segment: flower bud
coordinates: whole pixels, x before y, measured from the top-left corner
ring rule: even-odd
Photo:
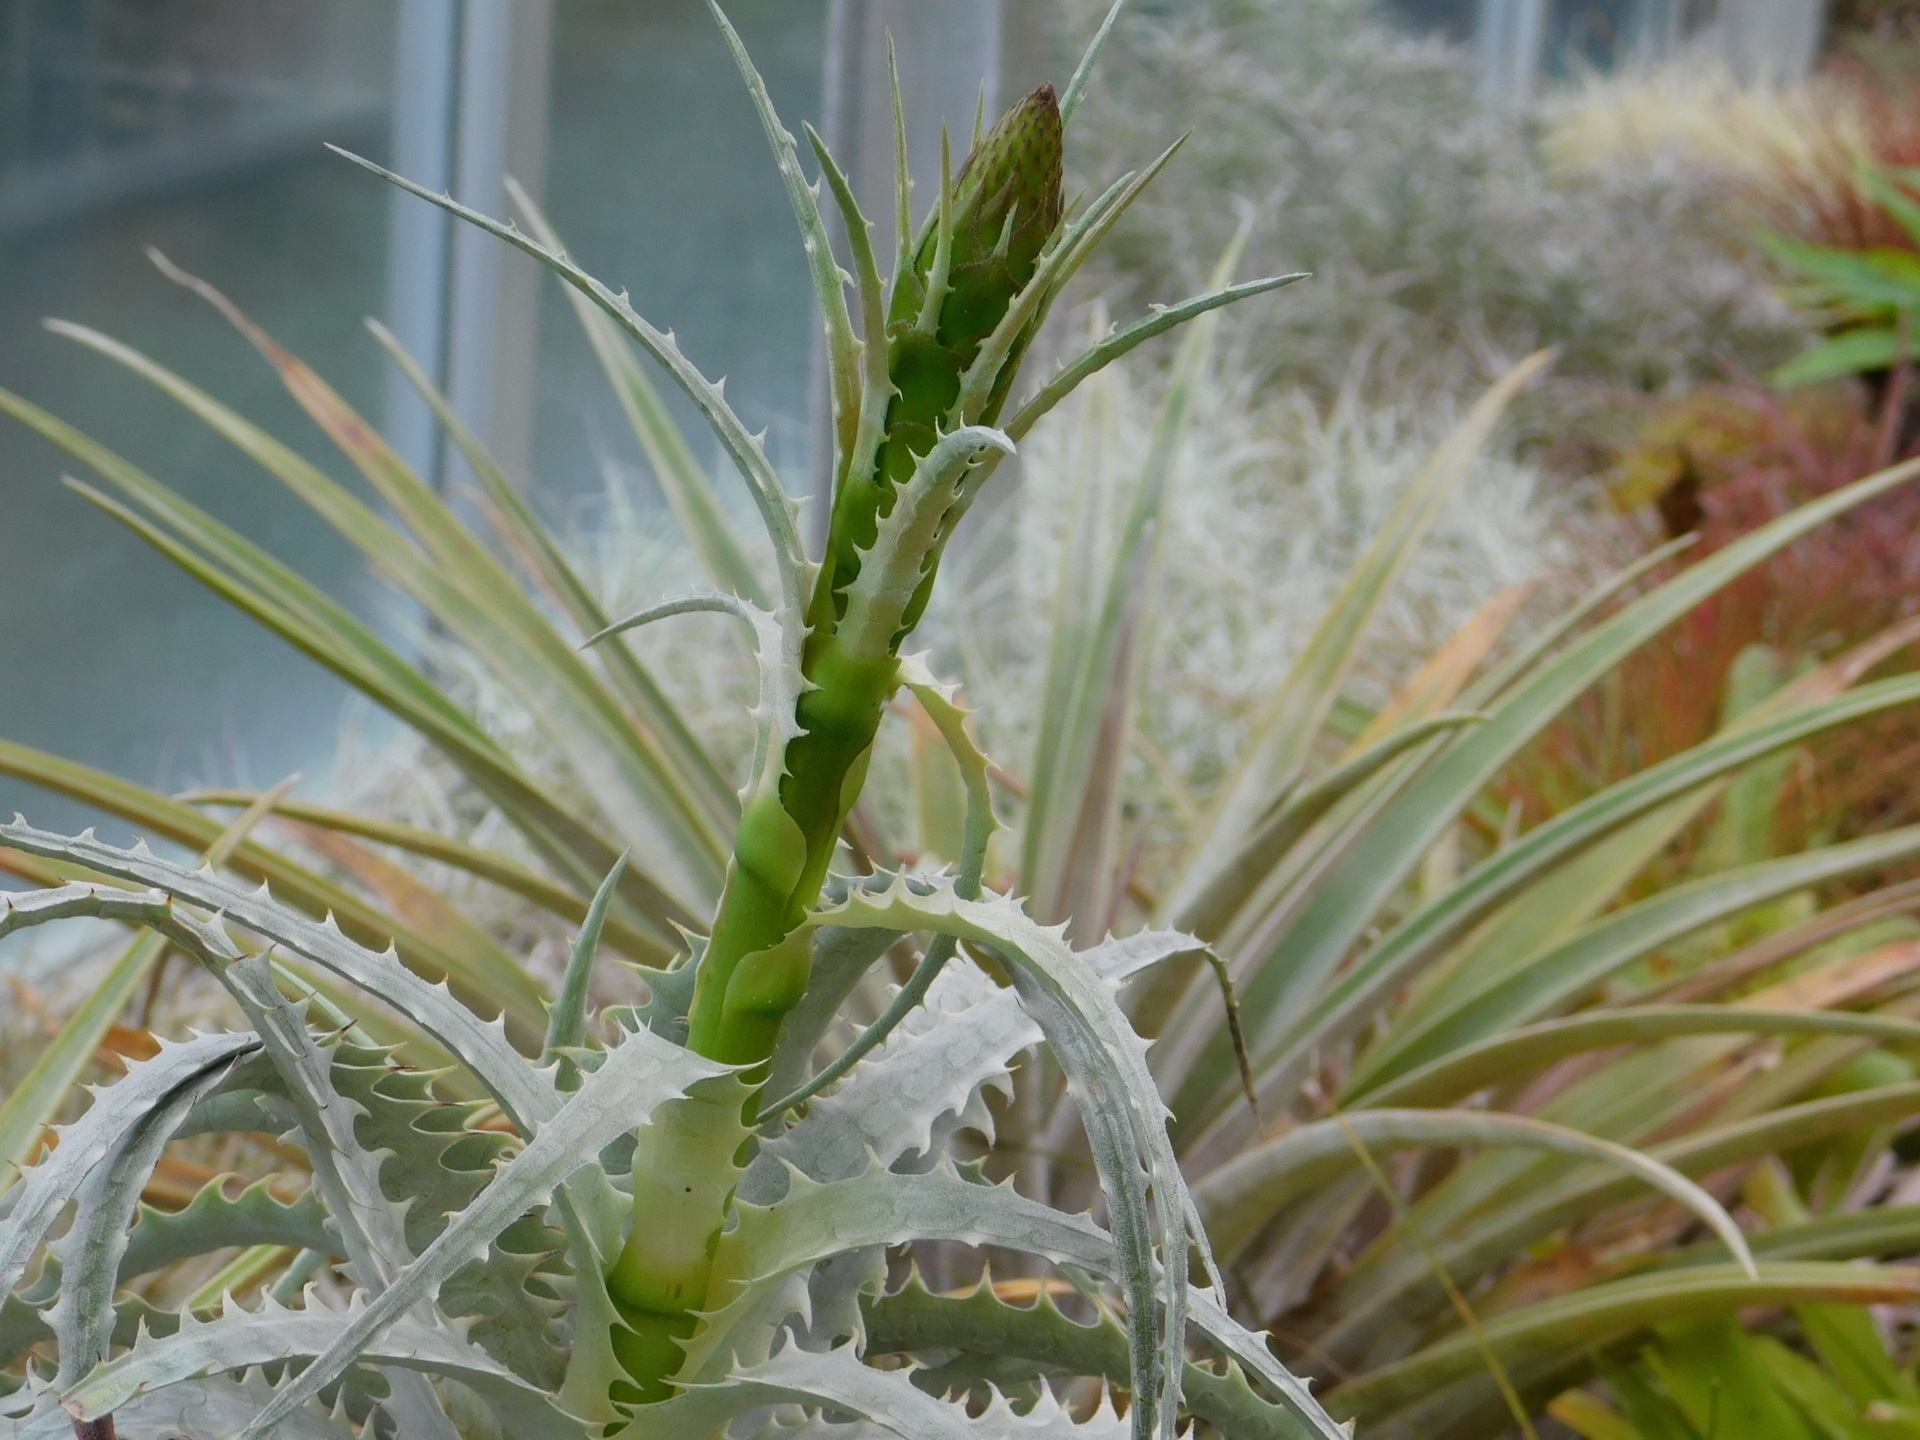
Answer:
[[[1060,220],[1063,207],[1063,128],[1053,86],[1045,84],[1007,111],[967,159],[954,183],[952,241],[945,292],[931,335],[916,327],[937,262],[938,228],[926,234],[908,275],[900,277],[893,302],[889,372],[898,393],[887,415],[887,442],[875,482],[883,487],[903,482],[913,472],[914,460],[934,443],[937,426],[958,397],[962,377],[1021,289],[1033,278],[1041,251]],[[1009,386],[1024,350],[1022,345],[1011,353],[998,394]]]
[[[1040,252],[1060,220],[1063,204],[1063,130],[1053,86],[1045,84],[1008,111],[967,160],[956,180],[949,292],[941,309],[937,338],[968,362],[1005,314],[1015,295],[1032,279]],[[924,277],[933,260],[931,241],[919,258],[918,272]]]

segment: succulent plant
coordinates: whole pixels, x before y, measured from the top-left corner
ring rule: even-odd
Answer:
[[[251,1028],[169,1045],[107,1089],[0,1201],[0,1290],[38,1272],[11,1305],[10,1354],[51,1341],[51,1373],[32,1362],[5,1403],[5,1435],[143,1433],[561,1437],[607,1429],[703,1438],[765,1411],[764,1434],[1174,1434],[1191,1405],[1238,1435],[1341,1434],[1255,1333],[1231,1319],[1167,1135],[1166,1114],[1116,992],[1124,980],[1194,944],[1176,935],[1079,950],[979,882],[993,820],[985,767],[952,692],[900,646],[920,615],[945,542],[1001,456],[1081,379],[1176,323],[1285,281],[1221,288],[1108,336],[1000,422],[1030,338],[1060,290],[1159,167],[1127,177],[1075,216],[1060,200],[1061,129],[1086,81],[1028,96],[980,141],[916,238],[903,234],[891,297],[881,285],[866,222],[825,146],[813,144],[850,235],[861,326],[856,333],[817,197],[738,38],[716,6],[799,218],[829,336],[839,463],[826,562],[804,555],[791,501],[755,438],[670,339],[551,245],[437,196],[426,197],[536,256],[663,366],[698,407],[747,481],[772,542],[778,579],[771,608],[716,590],[593,627],[589,642],[691,610],[721,610],[744,622],[760,668],[759,741],[723,863],[658,842],[616,856],[426,690],[402,683],[409,704],[562,875],[599,879],[564,981],[551,1002],[511,968],[434,967],[499,1004],[488,1020],[437,980],[286,903],[291,896],[236,885],[218,870],[262,811],[250,810],[201,869],[16,822],[0,831],[15,853],[88,878],[5,898],[0,933],[85,914],[144,926],[217,979]],[[496,648],[540,655],[545,685],[661,811],[710,836],[729,809],[699,764],[675,769],[641,717],[631,721],[424,483],[333,393],[202,283],[174,272],[229,313],[426,545],[430,559],[303,462],[164,371],[107,342],[366,537],[394,533],[389,562]],[[893,1247],[938,1240],[1006,1247],[1075,1276],[1083,1373],[1126,1389],[1129,1411],[997,1399],[978,1415],[862,1358],[866,1316]],[[967,852],[956,874],[828,876],[883,708],[898,691],[921,704],[968,776]],[[953,1163],[943,1143],[955,1125],[992,1126],[980,1094],[1036,1043],[1073,1079],[1106,1194],[1105,1222],[1036,1204]],[[283,617],[336,669],[393,670],[380,644],[239,540],[22,401],[7,407],[89,459],[136,507],[96,497],[176,555],[196,547],[243,587],[279,593]],[[305,1153],[313,1186],[297,1203],[213,1183],[177,1217],[140,1209],[141,1187],[171,1137],[264,1129]],[[157,1310],[121,1293],[122,1283],[170,1261],[237,1243],[298,1251],[256,1310],[227,1301]],[[812,1055],[849,991],[905,935],[935,936],[901,1005],[828,1077],[807,1078]],[[704,889],[714,917],[679,960],[646,971],[652,998],[603,1033],[587,1017],[588,980],[604,934],[669,961],[673,924],[691,922]],[[348,1286],[337,1305],[301,1280],[337,1264]],[[1199,1336],[1224,1357],[1217,1372],[1187,1362]],[[912,1286],[889,1298],[893,1324],[912,1323]],[[941,1353],[967,1353],[945,1311]]]

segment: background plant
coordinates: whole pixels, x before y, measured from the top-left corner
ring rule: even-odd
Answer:
[[[1605,428],[1602,388],[1671,395],[1734,364],[1757,371],[1792,354],[1803,328],[1746,261],[1746,237],[1698,172],[1632,163],[1595,165],[1570,182],[1536,142],[1540,116],[1485,105],[1470,57],[1437,41],[1410,37],[1362,0],[1273,5],[1251,0],[1202,0],[1135,14],[1120,29],[1111,84],[1094,94],[1080,161],[1095,175],[1138,146],[1151,116],[1172,110],[1194,129],[1179,165],[1116,236],[1099,273],[1118,303],[1186,292],[1232,232],[1236,216],[1202,197],[1236,195],[1255,215],[1251,256],[1256,267],[1312,270],[1317,280],[1288,305],[1227,320],[1230,331],[1245,327],[1247,379],[1280,394],[1299,385],[1323,401],[1356,384],[1374,406],[1418,412],[1437,402],[1462,406],[1519,357],[1548,345],[1560,352],[1554,375],[1523,408],[1578,469],[1585,461],[1570,423]],[[1089,31],[1100,7],[1080,3],[1072,11]]]

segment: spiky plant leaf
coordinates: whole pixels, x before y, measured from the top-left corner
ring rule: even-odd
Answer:
[[[782,604],[803,610],[804,578],[811,572],[798,536],[796,507],[781,485],[759,439],[749,433],[725,401],[719,387],[705,378],[681,353],[670,332],[659,331],[635,313],[625,298],[579,268],[570,260],[522,234],[516,227],[496,221],[346,151],[337,152],[402,188],[528,253],[596,304],[663,366],[698,408],[746,480],[765,524],[773,538]]]
[[[170,1337],[146,1337],[63,1394],[48,1418],[64,1429],[28,1421],[21,1427],[20,1440],[71,1433],[73,1420],[107,1416],[136,1396],[210,1373],[235,1372],[322,1355],[364,1310],[333,1312],[310,1302],[304,1309],[285,1309],[268,1300],[254,1313],[231,1305],[210,1321],[183,1314],[179,1328]],[[434,1373],[458,1379],[495,1405],[516,1433],[538,1440],[579,1440],[585,1429],[555,1408],[545,1393],[522,1382],[449,1329],[407,1320],[359,1349],[366,1361],[401,1372]],[[283,1382],[238,1434],[261,1433],[262,1416],[298,1414],[310,1394],[291,1399],[300,1381]]]
[[[818,1182],[846,1179],[863,1171],[872,1156],[888,1167],[908,1155],[933,1153],[938,1129],[947,1118],[990,1128],[991,1116],[976,1100],[981,1087],[1003,1081],[1015,1056],[1042,1040],[1041,1028],[1022,1009],[1014,992],[994,984],[971,960],[956,957],[931,984],[922,1002],[877,1050],[855,1065],[836,1088],[810,1102],[803,1118],[764,1146],[742,1183],[742,1196],[766,1204],[777,1198],[784,1185],[784,1167],[789,1165]]]
[[[4,1217],[0,1219],[0,1290],[10,1293],[63,1209],[93,1173],[142,1119],[185,1089],[198,1093],[216,1083],[234,1061],[261,1048],[261,1039],[249,1034],[205,1035],[183,1043],[163,1043],[160,1052],[150,1060],[134,1063],[119,1083],[94,1092],[94,1104],[79,1119],[57,1132],[60,1143],[9,1192]],[[22,911],[12,906],[0,913],[0,922]]]
[[[60,1295],[47,1318],[59,1349],[59,1365],[52,1384],[65,1389],[109,1355],[114,1326],[114,1299],[129,1232],[140,1197],[175,1128],[197,1101],[224,1078],[221,1070],[207,1070],[169,1092],[161,1103],[137,1113],[76,1191],[73,1217],[63,1235],[47,1250],[61,1269]]]
[[[1111,986],[1072,951],[1059,931],[1045,929],[1006,899],[963,900],[949,886],[900,881],[881,893],[855,892],[821,918],[840,925],[870,924],[891,929],[931,929],[992,947],[1014,971],[1022,1003],[1040,1025],[1054,1054],[1072,1079],[1106,1195],[1131,1314],[1142,1317],[1158,1313],[1157,1328],[1138,1322],[1132,1329],[1136,1435],[1171,1434],[1176,1423],[1187,1304],[1184,1264],[1191,1239],[1189,1200],[1166,1134],[1167,1115],[1145,1063],[1145,1048],[1120,1011]],[[1163,1279],[1156,1279],[1155,1251],[1165,1258]],[[1148,1182],[1156,1201],[1149,1215]]]
[[[700,556],[713,584],[765,609],[771,601],[758,570],[735,532],[711,479],[701,467],[649,375],[632,353],[620,328],[578,288],[568,288],[567,299],[603,367],[681,529]],[[607,622],[597,605],[562,568],[566,565],[552,541],[530,516],[516,525],[530,544],[544,553],[544,565],[560,583],[558,588],[575,596],[570,605],[584,631],[598,630]],[[509,196],[538,242],[557,255],[566,253],[560,237],[527,193],[509,178]],[[449,407],[442,423],[458,420]],[[511,487],[501,498],[512,506]]]
[[[709,1435],[737,1417],[766,1406],[787,1403],[848,1414],[902,1440],[1012,1440],[1023,1431],[1075,1435],[1078,1431],[1067,1414],[1052,1404],[1040,1413],[1045,1427],[1029,1427],[1002,1401],[975,1418],[965,1407],[936,1400],[910,1383],[906,1372],[883,1373],[863,1365],[852,1351],[844,1347],[817,1354],[790,1345],[762,1363],[733,1369],[724,1385],[699,1388],[638,1413],[636,1422],[657,1427],[649,1432],[674,1439]],[[1089,1428],[1090,1440],[1103,1440],[1129,1432],[1104,1405]]]
[[[1091,1325],[1070,1318],[1057,1307],[1045,1286],[1031,1305],[1013,1304],[997,1296],[989,1276],[964,1296],[934,1295],[916,1272],[900,1289],[876,1298],[864,1308],[867,1353],[943,1355],[954,1352],[1010,1357],[1049,1375],[1101,1375],[1113,1384],[1124,1385],[1128,1377],[1125,1327],[1105,1308]],[[1224,1373],[1189,1362],[1184,1373],[1182,1394],[1191,1412],[1231,1440],[1297,1440],[1314,1433],[1294,1412],[1257,1394],[1238,1365],[1228,1364]]]
[[[325,1209],[311,1189],[289,1203],[274,1195],[271,1180],[258,1181],[231,1197],[228,1193],[231,1176],[219,1176],[208,1182],[182,1210],[167,1211],[142,1204],[132,1224],[120,1265],[121,1283],[180,1261],[234,1245],[273,1245],[332,1252],[340,1240],[327,1226]]]
[[[515,1123],[530,1132],[559,1108],[562,1097],[549,1076],[533,1070],[506,1040],[500,1024],[484,1022],[453,998],[444,984],[432,984],[409,971],[392,951],[379,955],[347,939],[331,921],[315,922],[290,912],[263,892],[250,892],[208,872],[189,871],[159,858],[143,845],[127,850],[109,846],[90,836],[63,838],[19,822],[0,826],[0,840],[23,851],[71,861],[96,872],[155,887],[139,921],[159,929],[169,924],[169,896],[229,917],[282,948],[395,1005],[461,1060],[490,1092]],[[94,907],[72,913],[102,913],[111,918],[117,905],[131,907],[122,890],[88,900],[77,896],[70,903]]]
[[[529,1210],[546,1202],[567,1178],[586,1165],[597,1169],[596,1157],[604,1147],[660,1106],[702,1081],[724,1076],[725,1069],[640,1031],[630,1033],[532,1137],[525,1150],[500,1167],[493,1180],[387,1289],[356,1313],[307,1368],[249,1427],[248,1436],[265,1434],[275,1420],[323,1388],[416,1305],[432,1301],[441,1286],[469,1261],[484,1256],[487,1245]]]

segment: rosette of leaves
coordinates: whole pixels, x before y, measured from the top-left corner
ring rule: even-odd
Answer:
[[[866,220],[824,146],[813,147],[851,238],[857,329],[812,183],[733,30],[715,7],[786,180],[827,322],[838,460],[832,529],[824,563],[803,553],[791,501],[755,438],[670,339],[568,259],[529,210],[529,232],[426,196],[537,258],[567,283],[716,573],[729,583],[610,625],[494,466],[425,387],[485,484],[498,530],[576,630],[570,637],[474,532],[333,392],[204,283],[162,266],[227,312],[389,504],[390,520],[189,383],[102,335],[61,327],[164,387],[303,495],[520,691],[599,806],[586,818],[560,800],[346,612],[231,531],[23,399],[0,404],[87,462],[111,487],[88,496],[431,737],[549,868],[546,874],[446,839],[261,798],[211,837],[198,811],[14,747],[7,768],[209,849],[201,867],[17,822],[0,828],[10,867],[42,887],[4,896],[0,934],[79,916],[119,920],[146,933],[0,1118],[20,1175],[0,1202],[0,1275],[9,1375],[0,1435],[230,1436],[712,1434],[1173,1436],[1191,1416],[1238,1436],[1342,1435],[1261,1338],[1230,1316],[1120,986],[1191,942],[1077,947],[980,882],[994,823],[986,767],[951,691],[900,646],[919,618],[946,542],[997,461],[1080,381],[1155,334],[1284,280],[1220,288],[1110,335],[1014,407],[1018,363],[1059,291],[1166,158],[1072,213],[1060,201],[1060,141],[1092,56],[1060,99],[1042,88],[981,137],[917,235],[902,227],[892,294],[882,285]],[[1031,1386],[969,1405],[969,1361],[999,1355],[1008,1322],[989,1285],[975,1294],[981,1346],[955,1342],[955,1312],[913,1282],[886,1294],[896,1328],[927,1312],[938,1327],[906,1367],[869,1364],[870,1309],[886,1290],[888,1253],[923,1241],[998,1247],[1071,1276],[1075,1300],[1034,1310],[1058,1370],[1096,1383],[1068,1400]],[[967,777],[966,849],[955,873],[829,875],[883,708],[898,695],[921,706]],[[418,885],[360,862],[395,914],[248,838],[269,810],[466,868],[576,921],[580,937],[555,995]],[[956,1127],[993,1128],[981,1094],[1041,1045],[1078,1094],[1105,1197],[1096,1213],[1055,1211],[954,1162],[946,1145]],[[758,740],[746,786],[736,797],[636,656],[609,642],[620,631],[699,609],[739,618],[759,664]],[[163,947],[193,959],[224,991],[245,1027],[168,1044],[104,1089],[36,1160],[47,1099]],[[311,1177],[300,1200],[216,1180],[177,1214],[142,1207],[142,1187],[174,1139],[218,1132],[275,1136]],[[629,340],[665,369],[704,416],[746,482],[772,544],[773,580],[763,591],[711,497],[684,469]],[[896,1009],[826,1072],[814,1057],[851,990],[912,935],[932,937]],[[644,965],[649,1003],[593,1017],[587,1000],[601,943]],[[238,1244],[247,1249],[219,1274],[258,1300],[135,1281]]]

